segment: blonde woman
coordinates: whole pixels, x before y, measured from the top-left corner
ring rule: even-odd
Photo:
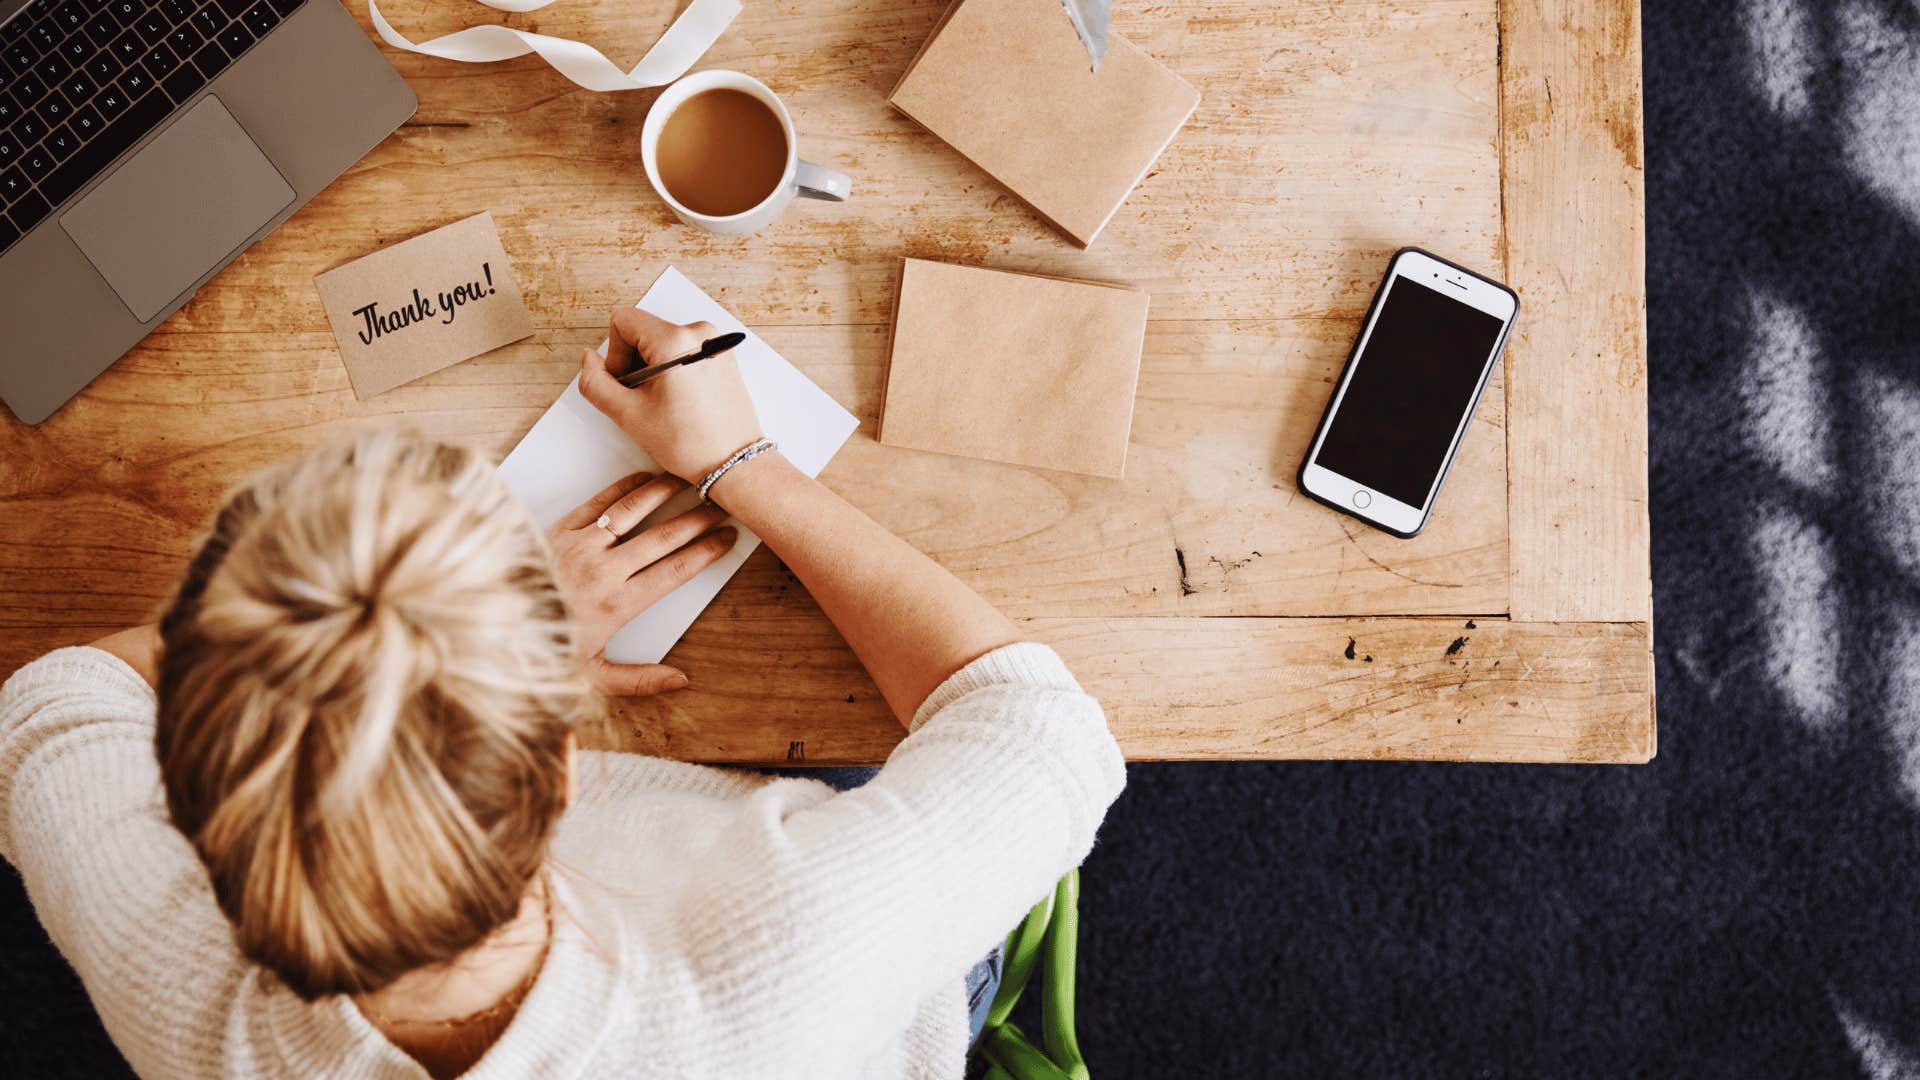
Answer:
[[[969,1030],[961,977],[1088,848],[1124,778],[1100,709],[1057,660],[955,579],[770,451],[726,467],[762,433],[732,361],[705,361],[629,391],[612,378],[632,364],[682,354],[713,330],[616,314],[610,357],[584,356],[581,387],[671,474],[616,484],[540,537],[486,463],[464,450],[389,434],[370,435],[273,470],[230,496],[161,623],[53,653],[17,672],[0,692],[0,852],[20,871],[47,931],[79,972],[118,1047],[145,1076],[390,1077],[960,1077]],[[610,632],[726,550],[725,515],[755,530],[795,572],[850,643],[909,734],[873,781],[854,791],[634,756],[575,752],[574,729],[601,713],[604,693],[660,692],[685,684],[671,668],[610,666],[599,653]],[[718,471],[708,507],[635,531],[673,493]]]

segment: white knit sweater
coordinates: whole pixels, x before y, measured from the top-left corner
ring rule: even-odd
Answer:
[[[581,800],[565,815],[554,848],[560,912],[547,960],[512,1024],[469,1077],[961,1077],[967,1032],[961,977],[1065,871],[1088,855],[1098,823],[1124,783],[1123,763],[1100,709],[1047,647],[1026,643],[1000,649],[970,664],[932,693],[877,779],[843,795],[814,780],[778,779],[631,755],[582,753]],[[166,816],[154,753],[155,695],[137,673],[103,650],[64,648],[18,671],[0,691],[0,853],[20,871],[45,929],[80,974],[112,1037],[144,1077],[424,1077],[344,996],[307,1004],[237,952],[202,865]]]

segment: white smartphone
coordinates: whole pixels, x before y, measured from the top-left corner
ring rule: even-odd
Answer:
[[[1301,467],[1300,488],[1316,500],[1404,539],[1422,531],[1516,317],[1519,299],[1511,289],[1423,251],[1411,247],[1395,253]]]

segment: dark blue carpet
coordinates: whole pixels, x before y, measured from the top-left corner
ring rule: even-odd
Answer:
[[[1661,756],[1648,768],[1475,767],[1361,764],[1137,767],[1086,871],[1082,955],[1082,1042],[1101,1077],[1272,1077],[1897,1076],[1920,1073],[1920,924],[1908,910],[1920,878],[1920,349],[1913,342],[1920,297],[1920,10],[1907,0],[1696,0],[1645,5],[1654,570]],[[39,932],[10,873],[0,880],[0,1076],[107,1076],[120,1067],[73,978]]]

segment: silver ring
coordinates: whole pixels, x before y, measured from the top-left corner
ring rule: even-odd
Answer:
[[[619,535],[612,526],[610,516],[603,513],[594,524],[598,527],[605,530],[611,538],[617,541],[619,539]]]

